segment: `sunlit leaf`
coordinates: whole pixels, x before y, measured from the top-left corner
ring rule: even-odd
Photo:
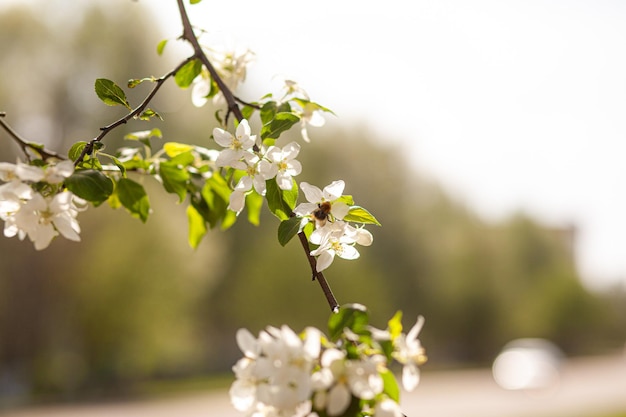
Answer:
[[[168,39],[163,39],[165,40],[161,40],[157,45],[157,53],[158,55],[162,55],[165,47],[167,45],[168,41]]]
[[[388,369],[384,369],[379,372],[384,384],[383,392],[388,395],[390,399],[394,400],[395,402],[399,403],[400,399],[400,389],[397,382],[395,375]]]
[[[180,202],[184,201],[187,191],[187,183],[190,179],[190,175],[186,169],[179,167],[178,164],[170,162],[162,162],[159,166],[159,173],[164,187],[167,192],[177,194]]]
[[[194,149],[194,146],[187,144],[175,142],[168,142],[163,145],[164,152],[171,158],[185,152],[188,152]]]
[[[190,61],[177,71],[175,75],[175,80],[177,85],[182,88],[188,88],[196,77],[199,75],[202,69],[202,64],[200,60],[196,59]]]
[[[260,223],[260,219],[261,211],[263,203],[263,197],[254,191],[247,195],[245,201],[245,205],[247,210],[248,220],[252,225],[258,226]]]
[[[122,105],[129,109],[131,108],[129,103],[123,90],[116,84],[112,81],[104,78],[96,79],[95,86],[95,91],[98,97],[106,104],[110,106]]]
[[[138,116],[140,120],[144,120],[145,121],[149,120],[152,118],[156,118],[160,120],[164,120],[163,119],[159,113],[150,108],[148,108]]]
[[[71,147],[68,152],[68,156],[70,160],[75,161],[79,158],[82,153],[84,148],[87,146],[87,142],[81,141],[74,143]]]
[[[196,249],[204,236],[206,235],[207,231],[206,223],[204,217],[198,212],[194,206],[190,204],[187,208],[187,215],[189,227],[188,238],[189,243],[192,248]]]
[[[371,224],[380,225],[376,218],[364,208],[359,206],[352,206],[343,220],[345,221],[366,224]]]
[[[401,333],[403,328],[401,320],[402,320],[402,313],[401,311],[397,311],[393,317],[388,321],[388,329],[390,333],[392,341],[393,340],[395,340]]]

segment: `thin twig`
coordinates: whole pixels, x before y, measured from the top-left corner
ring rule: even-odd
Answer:
[[[199,43],[189,19],[184,5],[183,0],[177,0],[179,10],[183,27],[183,31],[182,38],[190,43],[194,50],[194,57],[199,59],[207,69],[223,95],[228,105],[228,113],[232,112],[239,122],[244,119],[238,104],[251,105],[235,97],[233,93],[223,81],[209,60]],[[330,307],[334,313],[338,312],[339,306],[323,274],[316,270],[316,258],[310,255],[310,249],[305,233],[301,232],[298,235],[312,270],[313,280],[317,280],[320,285]]]
[[[28,142],[24,139],[7,124],[3,119],[7,114],[3,112],[0,112],[0,125],[9,135],[17,144],[30,162],[30,157],[29,150],[36,153],[40,155],[43,160],[47,160],[53,158],[61,159],[62,160],[67,158],[52,151],[47,150],[41,146],[33,144]]]
[[[91,154],[96,143],[100,142],[110,131],[123,124],[125,124],[130,120],[143,112],[165,82],[169,78],[174,76],[182,67],[195,58],[195,56],[191,56],[182,62],[174,69],[165,75],[155,81],[156,85],[146,97],[141,104],[125,116],[110,124],[100,129],[101,133],[87,144],[83,149],[74,163],[76,167],[83,161],[86,155]]]
[[[339,311],[339,306],[337,301],[328,283],[325,278],[323,273],[316,270],[316,258],[310,254],[310,247],[308,241],[304,232],[299,232],[298,236],[302,246],[307,256],[312,272],[312,279],[317,280],[320,285],[332,312],[335,313]]]
[[[195,57],[199,59],[208,70],[212,78],[216,83],[219,89],[222,93],[226,101],[228,107],[228,111],[233,113],[239,122],[244,118],[238,105],[235,97],[230,89],[226,85],[219,75],[214,67],[209,60],[204,51],[199,43],[198,39],[194,32],[184,5],[183,0],[177,0],[182,22],[183,30],[182,38],[190,43],[194,50]]]

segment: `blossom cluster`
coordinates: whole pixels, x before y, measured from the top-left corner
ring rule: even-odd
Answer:
[[[395,378],[389,367],[394,360],[403,366],[402,383],[405,390],[410,391],[417,386],[419,375],[418,366],[425,362],[426,356],[418,338],[423,322],[421,316],[407,335],[397,331],[398,321],[397,316],[388,330],[383,330],[355,325],[363,319],[352,320],[353,325],[340,329],[340,334],[332,341],[315,328],[308,327],[299,335],[287,326],[279,328],[270,327],[260,332],[257,339],[246,329],[240,329],[237,334],[237,342],[244,355],[233,367],[236,378],[230,389],[230,396],[234,407],[248,416],[261,417],[270,416],[283,417],[314,417],[320,415],[341,416],[358,407],[364,414],[379,417],[401,417],[402,413],[399,406],[399,391]],[[338,322],[350,322],[349,316],[366,314],[363,306],[351,305],[343,313]]]
[[[372,234],[362,227],[354,227],[343,220],[349,212],[351,207],[341,198],[346,184],[341,180],[336,180],[322,190],[317,187],[306,182],[301,182],[300,186],[308,202],[299,204],[294,210],[295,215],[303,218],[304,222],[314,222],[316,227],[309,237],[309,241],[318,247],[311,252],[311,256],[317,256],[316,270],[320,272],[327,268],[333,261],[335,256],[350,260],[357,259],[360,255],[355,247],[357,243],[363,246],[370,246],[373,240]]]
[[[251,130],[247,120],[243,119],[237,127],[235,135],[220,128],[214,128],[213,136],[217,144],[224,148],[219,154],[216,161],[216,167],[231,167],[241,171],[242,175],[236,184],[230,198],[229,209],[239,213],[243,209],[245,202],[245,195],[253,188],[260,195],[266,195],[266,181],[275,178],[280,190],[291,190],[293,186],[293,176],[300,174],[302,167],[299,161],[295,160],[300,150],[299,143],[293,142],[283,147],[273,146],[266,147],[258,140],[256,135],[251,135]]]
[[[17,162],[16,164],[0,162],[0,180],[4,182],[0,187],[0,217],[4,222],[4,237],[18,236],[21,241],[27,236],[33,243],[36,250],[46,249],[54,237],[60,234],[69,240],[80,241],[80,228],[76,218],[83,201],[69,191],[62,189],[62,182],[74,173],[74,164],[70,161],[62,161],[55,164],[51,164],[44,167]]]
[[[213,130],[213,137],[217,144],[224,148],[218,155],[215,163],[218,168],[231,167],[238,171],[238,179],[230,196],[228,208],[238,214],[244,209],[246,196],[253,189],[261,196],[266,195],[266,181],[274,179],[281,190],[288,191],[294,189],[294,177],[301,173],[302,165],[296,158],[300,151],[300,145],[294,141],[281,148],[274,145],[267,147],[256,136],[251,134],[251,129],[247,120],[243,119],[237,127],[234,135],[220,127]],[[316,269],[319,272],[329,267],[336,256],[349,260],[357,259],[360,255],[354,244],[369,246],[373,240],[372,234],[362,227],[355,227],[343,220],[349,214],[351,207],[342,196],[345,186],[344,181],[338,180],[321,189],[306,182],[301,182],[300,187],[307,201],[294,208],[294,215],[302,219],[301,228],[310,222],[316,225],[308,240],[317,247],[309,253],[317,258]]]

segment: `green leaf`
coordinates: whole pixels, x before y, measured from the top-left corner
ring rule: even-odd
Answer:
[[[256,226],[260,225],[260,217],[263,201],[263,197],[255,191],[253,191],[246,196],[245,203],[247,209],[248,221],[252,224]]]
[[[72,161],[76,161],[82,153],[83,149],[87,146],[87,142],[83,141],[79,141],[79,142],[74,143],[71,147],[68,152],[68,156]]]
[[[148,108],[138,116],[140,120],[144,120],[145,121],[149,120],[152,118],[156,118],[160,120],[164,120],[163,119],[159,113],[150,108]]]
[[[190,4],[197,4],[201,2],[203,0],[190,0]]]
[[[168,39],[162,39],[157,45],[157,53],[158,55],[162,55],[165,47],[168,42]]]
[[[266,180],[266,199],[268,203],[269,208],[272,213],[281,220],[286,220],[290,218],[292,210],[287,203],[283,200],[283,191],[279,188],[274,179]]]
[[[262,107],[260,111],[260,118],[263,125],[269,124],[274,118],[277,112],[277,106],[276,102],[272,101],[267,101]]]
[[[101,78],[96,80],[95,85],[95,91],[98,96],[106,105],[113,106],[118,105],[122,105],[129,109],[131,109],[130,105],[127,100],[126,96],[123,90],[116,84],[113,81],[106,79]]]
[[[194,206],[190,204],[187,208],[187,215],[189,227],[188,238],[189,243],[192,248],[196,249],[204,236],[206,235],[207,231],[206,223],[204,217],[198,212]]]
[[[197,59],[193,59],[180,68],[175,75],[175,79],[176,83],[179,87],[184,89],[189,87],[195,78],[200,74],[202,69],[202,65],[201,61]]]
[[[65,180],[66,187],[73,193],[79,197],[98,205],[108,199],[108,198],[113,192],[114,185],[112,180],[100,171],[96,170],[78,170]]]
[[[129,140],[135,140],[140,141],[149,139],[153,137],[162,138],[162,134],[161,130],[157,128],[152,128],[154,129],[128,133],[124,137],[124,139]]]
[[[393,317],[388,321],[388,329],[390,333],[391,337],[391,340],[395,340],[401,333],[403,328],[401,320],[402,320],[402,313],[401,311],[397,311]]]
[[[184,168],[175,163],[169,162],[162,162],[159,166],[159,173],[164,187],[167,192],[177,194],[180,202],[184,201],[187,191],[187,183],[190,178],[188,171]]]
[[[118,181],[116,190],[120,203],[130,212],[132,216],[138,218],[145,223],[149,215],[150,209],[150,205],[148,197],[143,186],[140,184],[128,178],[122,178]]]
[[[136,79],[130,79],[127,84],[127,87],[132,89],[133,88],[134,88],[140,84],[147,81],[154,82],[155,82],[158,80],[154,77],[146,77],[148,78]]]
[[[282,194],[282,198],[284,202],[292,212],[295,207],[298,199],[299,193],[298,186],[295,180],[296,179],[292,179],[292,186],[291,190],[281,190]]]
[[[381,225],[374,216],[370,213],[365,208],[358,206],[352,206],[343,220],[345,221],[366,224],[370,224]]]
[[[353,196],[351,195],[343,195],[336,200],[334,201],[342,202],[349,206],[353,206],[354,204]]]
[[[400,400],[400,389],[397,382],[395,375],[388,369],[383,369],[385,370],[379,372],[384,384],[383,392],[388,395],[390,399],[394,400],[398,404]]]
[[[193,145],[175,142],[168,142],[163,145],[164,152],[171,158],[172,158],[182,153],[190,151],[194,149]]]
[[[369,320],[367,309],[363,305],[357,304],[348,304],[340,308],[339,312],[331,315],[328,322],[329,334],[331,341],[337,341],[341,336],[345,328],[347,328],[358,334],[362,333],[367,327]]]
[[[296,115],[292,113],[284,112],[276,113],[275,117],[268,123],[263,126],[260,134],[262,139],[268,138],[272,138],[276,139],[284,132],[288,130],[301,119]]]
[[[301,219],[297,217],[291,217],[290,219],[284,220],[279,224],[278,231],[278,239],[281,246],[284,246],[299,232],[300,228]]]

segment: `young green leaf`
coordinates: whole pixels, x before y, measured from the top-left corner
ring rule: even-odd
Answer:
[[[357,334],[362,333],[367,330],[367,326],[369,322],[369,318],[367,310],[363,305],[357,304],[349,304],[341,307],[338,313],[331,315],[328,322],[329,336],[332,341],[337,341],[341,336],[345,328],[347,328]]]
[[[158,55],[162,55],[165,47],[168,42],[168,39],[162,39],[157,45],[157,53]]]
[[[179,167],[178,164],[170,162],[162,162],[159,166],[159,173],[164,187],[167,192],[177,194],[180,202],[184,201],[187,191],[187,183],[190,178],[189,172],[183,167]]]
[[[175,82],[179,87],[184,89],[189,87],[193,81],[201,72],[202,68],[202,64],[200,60],[195,59],[188,62],[181,68],[176,72],[175,77]]]
[[[95,91],[97,95],[106,105],[113,106],[118,105],[122,105],[129,109],[131,109],[130,105],[123,90],[116,84],[113,81],[106,79],[101,78],[96,80],[95,85]]]
[[[291,217],[290,219],[284,220],[279,224],[278,231],[278,239],[281,246],[284,246],[299,232],[301,219],[295,217]]]
[[[254,191],[247,195],[245,200],[245,204],[247,211],[248,217],[248,221],[252,224],[256,226],[260,225],[260,217],[263,201],[263,197]]]
[[[280,113],[276,113],[275,117],[268,123],[263,126],[260,133],[262,139],[268,138],[272,138],[276,139],[284,132],[288,130],[301,119],[298,116],[292,113],[282,112]]]
[[[284,201],[283,196],[283,191],[279,188],[274,179],[266,180],[266,199],[268,203],[268,207],[273,214],[281,220],[285,220],[289,219],[292,211],[288,204]]]
[[[397,382],[395,375],[388,369],[380,370],[380,375],[383,381],[383,392],[388,395],[390,399],[394,400],[395,402],[399,403],[400,399],[400,389]]]
[[[168,142],[163,145],[164,152],[171,158],[176,157],[176,156],[185,152],[188,152],[194,149],[194,146],[189,144],[174,142]]]
[[[79,197],[91,202],[95,205],[98,205],[105,201],[111,194],[114,188],[112,180],[100,171],[96,170],[78,170],[65,180],[66,188]]]
[[[388,321],[388,329],[391,336],[391,340],[395,340],[401,333],[403,328],[401,320],[402,320],[402,311],[397,311],[393,317]]]
[[[72,161],[76,161],[82,153],[83,149],[87,146],[87,142],[83,141],[79,141],[79,142],[74,143],[71,147],[68,152],[68,156]]]
[[[140,184],[128,178],[122,178],[118,181],[116,190],[119,200],[124,207],[130,212],[132,216],[138,218],[145,223],[149,215],[150,209],[150,205],[148,197],[143,186]]]
[[[370,213],[365,208],[358,206],[352,206],[343,220],[345,221],[366,224],[370,224],[381,225],[374,216]]]
[[[206,223],[204,217],[198,212],[194,206],[190,204],[187,208],[187,214],[189,227],[188,238],[189,243],[192,248],[196,249],[204,236],[206,235],[207,231]]]

